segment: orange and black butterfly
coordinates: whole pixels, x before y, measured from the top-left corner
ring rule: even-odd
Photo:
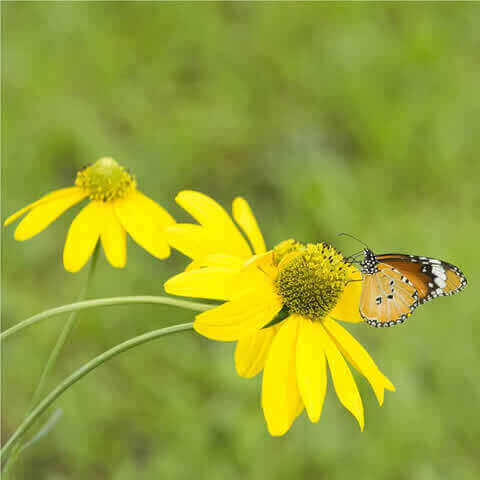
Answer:
[[[464,289],[467,284],[466,278],[459,268],[449,263],[429,257],[395,253],[389,254],[375,255],[371,249],[367,248],[362,251],[364,258],[360,264],[363,277],[363,283],[359,309],[362,317],[369,325],[376,327],[388,327],[403,323],[413,312],[420,305],[436,297],[452,295]]]

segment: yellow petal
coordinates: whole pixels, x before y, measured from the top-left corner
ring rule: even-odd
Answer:
[[[141,209],[150,214],[155,220],[162,228],[175,224],[174,218],[162,207],[157,203],[139,191],[135,191],[134,195],[136,201]]]
[[[281,436],[287,432],[295,419],[301,411],[301,400],[297,385],[296,366],[296,351],[299,317],[291,316],[283,324],[274,338],[268,353],[264,368],[262,388],[262,406],[269,433],[273,436]]]
[[[266,248],[263,236],[259,228],[255,217],[249,205],[245,199],[241,197],[237,197],[233,202],[233,217],[237,223],[242,229],[248,238],[256,254],[261,254],[266,252]]]
[[[107,259],[113,267],[122,268],[126,265],[126,232],[118,219],[112,204],[108,203],[103,204],[104,210],[104,223],[100,234],[102,243],[105,253]]]
[[[278,266],[275,265],[273,257],[273,251],[268,251],[268,252],[254,256],[246,262],[246,265],[255,264],[259,270],[263,272],[267,275],[273,280],[276,280],[279,271]]]
[[[139,245],[152,255],[161,259],[168,257],[170,253],[170,249],[167,243],[165,233],[165,229],[169,226],[175,224],[173,219],[166,210],[152,200],[141,193],[136,191],[125,198],[114,203],[114,207],[117,215],[122,225],[135,241]]]
[[[236,271],[239,271],[231,280],[231,289],[240,293],[244,291],[252,288],[252,285],[263,285],[269,288],[274,284],[274,279],[269,274],[269,272],[255,262],[249,261],[244,262],[242,267]]]
[[[92,201],[83,208],[73,221],[68,232],[63,253],[64,266],[67,271],[72,272],[77,272],[83,267],[90,257],[95,247],[100,235],[104,222],[104,211],[102,202],[96,201]]]
[[[363,320],[359,312],[360,301],[360,297],[363,283],[361,273],[357,270],[352,276],[351,281],[345,288],[335,307],[328,313],[332,318],[346,322],[357,323],[362,322]]]
[[[356,384],[352,374],[346,362],[335,344],[324,328],[321,323],[318,323],[319,327],[317,331],[318,332],[320,341],[323,341],[323,346],[328,363],[334,387],[338,397],[343,406],[352,413],[357,420],[362,431],[364,427],[364,413],[362,401]]]
[[[80,189],[77,187],[67,187],[49,193],[43,196],[35,202],[31,203],[20,210],[16,212],[7,218],[4,222],[4,226],[7,226],[25,213],[35,207],[43,203],[48,202],[67,195],[74,193]]]
[[[31,210],[19,224],[16,229],[14,234],[14,238],[19,241],[24,241],[34,236],[42,231],[70,207],[79,202],[87,196],[81,189],[74,187],[67,193],[60,195],[53,195],[57,192],[52,192],[51,196],[51,200],[46,200],[41,202],[35,206],[33,206]]]
[[[236,270],[216,267],[207,267],[196,269],[181,273],[169,279],[164,285],[165,291],[170,294],[182,296],[211,299],[224,300],[231,298],[232,294],[229,282],[236,273]]]
[[[299,416],[300,416],[303,411],[304,407],[303,401],[302,400],[300,394],[299,394],[297,398],[297,402],[295,415],[295,419]]]
[[[203,260],[206,256],[217,253],[228,253],[228,246],[224,245],[218,239],[213,237],[210,231],[200,225],[188,224],[177,224],[167,228],[165,232],[168,243],[174,248],[178,250],[185,255],[195,260]]]
[[[252,289],[243,293],[232,300],[222,305],[197,315],[194,324],[194,328],[198,333],[214,340],[227,341],[233,341],[252,334],[271,321],[282,308],[282,302],[271,286],[270,289],[252,286]]]
[[[384,395],[384,388],[395,392],[395,388],[388,378],[381,372],[373,360],[363,346],[344,328],[332,319],[326,318],[323,323],[324,326],[332,337],[344,356],[362,375],[366,377],[372,387],[380,405],[383,405]]]
[[[317,422],[320,418],[325,397],[327,384],[326,363],[325,354],[323,348],[322,332],[318,332],[321,327],[320,322],[313,322],[308,319],[301,319],[300,324],[299,333],[297,343],[297,350],[296,363],[298,383],[298,387],[309,418],[313,422]]]
[[[276,326],[259,330],[253,334],[246,337],[241,338],[237,343],[235,351],[235,364],[238,375],[245,378],[251,378],[257,375],[263,369],[266,357],[273,339],[278,329]]]
[[[221,254],[210,254],[197,260],[192,261],[187,267],[186,271],[203,267],[220,267],[239,270],[243,267],[245,261],[237,257],[231,255]]]
[[[216,202],[207,196],[198,192],[192,191],[182,191],[177,195],[176,200],[178,204],[188,212],[202,225],[211,232],[212,236],[220,240],[226,249],[217,252],[227,253],[241,257],[249,257],[252,253],[248,244],[225,210]]]

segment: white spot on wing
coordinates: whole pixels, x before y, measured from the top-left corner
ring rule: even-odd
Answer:
[[[435,265],[431,267],[432,269],[432,273],[436,276],[441,278],[444,280],[446,280],[446,274],[445,269],[441,266]]]

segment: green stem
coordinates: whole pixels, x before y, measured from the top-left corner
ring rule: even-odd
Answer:
[[[0,340],[2,341],[8,337],[30,326],[48,318],[66,313],[98,307],[128,304],[161,304],[179,307],[195,311],[205,311],[218,305],[216,305],[193,302],[160,296],[126,296],[122,297],[114,297],[90,300],[83,301],[65,305],[44,311],[18,323],[0,334]]]
[[[186,330],[192,329],[194,323],[186,323],[152,331],[142,335],[138,336],[119,344],[96,357],[82,366],[60,384],[35,407],[11,436],[4,446],[0,451],[0,459],[5,456],[29,429],[38,417],[64,392],[75,383],[88,373],[115,356],[130,349],[153,340],[162,336]]]
[[[28,410],[29,412],[37,402],[41,394],[47,377],[54,365],[74,325],[77,314],[78,312],[74,311],[70,313],[67,321],[62,330],[54,346],[44,367],[43,371]],[[77,300],[82,301],[86,297],[96,266],[98,258],[99,246],[98,241],[92,256],[87,276],[86,282]]]
[[[54,366],[59,355],[74,325],[77,313],[76,311],[72,311],[69,316],[68,319],[59,335],[43,369],[42,373],[27,410],[27,414],[31,412],[32,408],[36,405],[41,395],[48,376]],[[97,262],[99,249],[99,243],[97,242],[91,259],[85,284],[78,297],[79,302],[86,297],[90,283],[94,273]],[[20,441],[5,467],[7,470],[15,460],[21,450],[21,442]]]

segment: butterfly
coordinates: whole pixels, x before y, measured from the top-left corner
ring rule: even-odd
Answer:
[[[429,257],[395,253],[376,255],[368,247],[362,251],[364,258],[360,263],[363,281],[359,310],[362,317],[369,325],[376,327],[388,327],[403,323],[414,311],[418,306],[436,297],[452,295],[464,289],[467,284],[466,278],[459,268],[447,262]]]

